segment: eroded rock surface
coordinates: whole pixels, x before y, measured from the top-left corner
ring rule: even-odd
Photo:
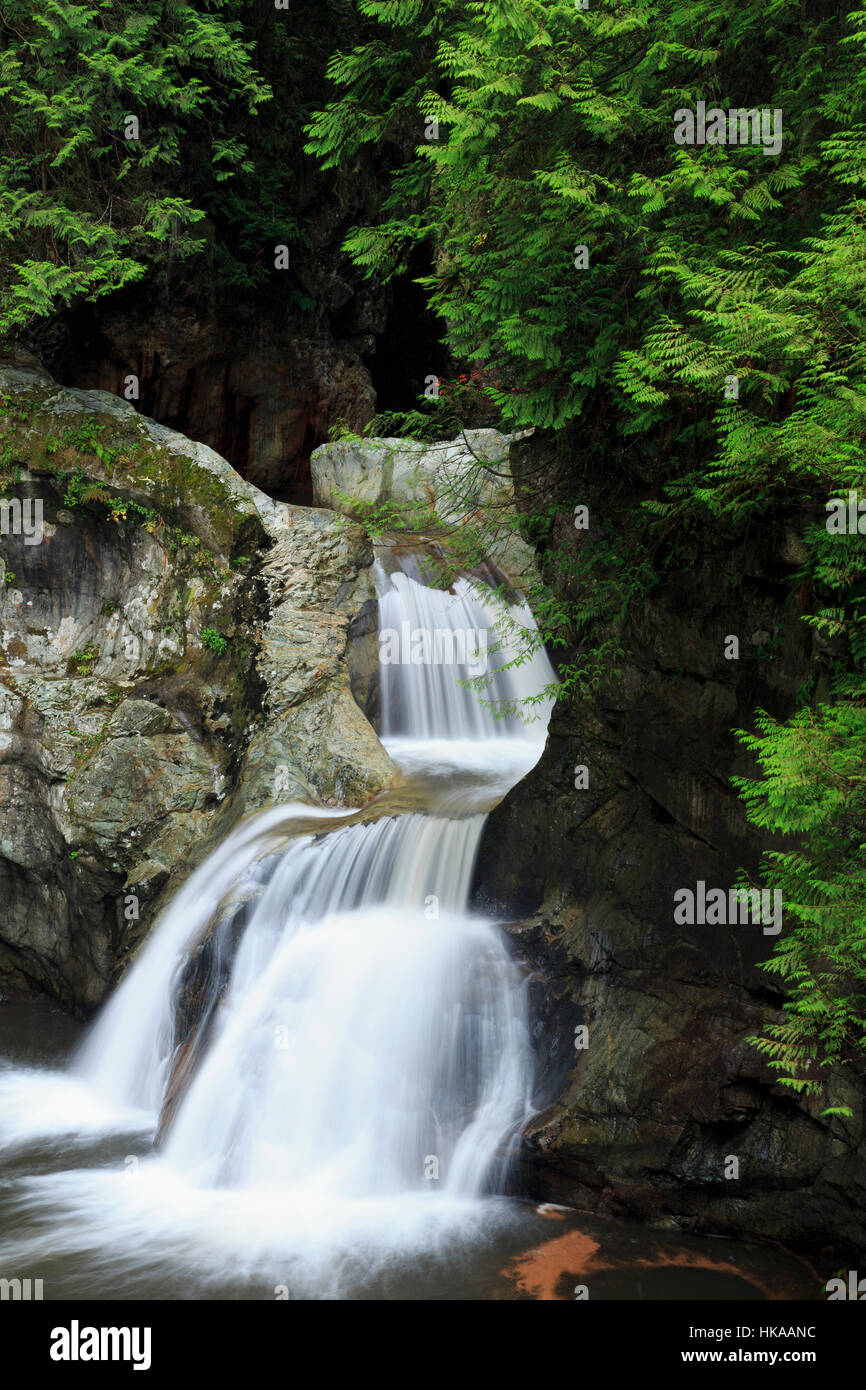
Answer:
[[[519,436],[505,435],[493,429],[468,430],[457,439],[430,444],[395,438],[347,438],[318,447],[310,458],[314,501],[349,516],[356,515],[359,507],[379,510],[417,532],[438,521],[453,527],[468,521],[478,528],[484,558],[500,567],[514,583],[530,584],[536,577],[534,552],[520,534],[509,457],[511,446]]]
[[[346,654],[349,625],[374,595],[368,572],[372,553],[361,529],[330,513],[277,503],[239,477],[214,451],[139,415],[132,405],[107,393],[63,389],[36,363],[0,367],[0,451],[4,499],[41,508],[43,537],[4,533],[5,584],[0,587],[0,870],[4,903],[0,933],[0,989],[11,992],[44,991],[81,1013],[94,1007],[182,878],[242,814],[294,797],[316,804],[358,806],[388,783],[395,769],[351,695]],[[14,532],[16,512],[9,510],[6,530]]]

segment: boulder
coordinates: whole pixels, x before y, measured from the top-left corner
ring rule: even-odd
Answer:
[[[372,598],[371,548],[360,528],[328,512],[275,502],[243,479],[214,451],[138,414],[131,404],[103,391],[67,390],[22,355],[0,367],[0,493],[5,584],[0,584],[0,875],[6,908],[0,928],[0,990],[11,994],[44,991],[81,1014],[98,1005],[165,902],[186,875],[241,816],[291,798],[350,808],[364,803],[392,779],[395,769],[352,696],[347,651],[350,626]],[[40,516],[40,534],[15,523],[19,515]]]
[[[405,439],[348,437],[319,447],[310,457],[314,501],[350,517],[380,514],[416,533],[471,524],[478,529],[480,549],[485,559],[499,567],[518,586],[527,587],[537,579],[534,551],[521,535],[508,453],[514,440],[524,436],[504,435],[493,429],[467,430],[455,440],[429,444]]]

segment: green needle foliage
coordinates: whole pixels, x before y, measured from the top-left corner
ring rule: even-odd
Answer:
[[[489,394],[514,426],[561,426],[604,405],[616,436],[634,440],[666,478],[724,443],[728,462],[736,465],[748,427],[770,422],[808,366],[813,389],[839,389],[842,372],[860,379],[863,362],[853,340],[861,317],[864,268],[862,205],[866,14],[844,19],[835,5],[800,6],[788,0],[728,7],[714,0],[593,2],[588,10],[545,0],[360,0],[359,8],[383,27],[383,39],[333,59],[328,73],[344,93],[311,122],[309,147],[327,165],[353,159],[365,143],[387,141],[412,151],[394,175],[379,224],[357,227],[345,245],[358,263],[383,278],[401,271],[419,240],[435,249],[435,273],[425,280],[457,358],[485,364]],[[777,159],[757,147],[679,146],[674,141],[674,113],[700,99],[727,108],[765,106],[783,111],[785,142]],[[845,302],[841,314],[814,297],[818,282],[834,286]],[[738,412],[723,402],[724,379],[736,373],[743,388]],[[439,121],[439,139],[423,139],[427,119]],[[588,250],[587,269],[574,266],[578,246]]]
[[[785,725],[760,712],[757,735],[741,735],[760,763],[764,781],[737,780],[753,823],[797,838],[801,848],[770,852],[766,857],[767,875],[782,892],[788,923],[766,968],[781,978],[789,990],[783,1022],[768,1025],[764,1038],[754,1039],[783,1084],[797,1092],[818,1093],[822,1088],[821,1071],[833,1064],[861,1060],[866,1050],[866,781],[862,751],[866,745],[866,706],[861,702],[844,701],[800,712]]]
[[[183,166],[205,167],[212,182],[220,184],[252,169],[233,114],[237,108],[253,114],[271,93],[252,68],[250,43],[242,37],[237,5],[218,0],[202,5],[179,0],[97,0],[84,4],[65,0],[7,1],[0,10],[0,266],[0,334],[7,335],[84,298],[96,299],[144,276],[148,269],[169,259],[183,260],[202,248],[202,209],[189,197],[190,179],[179,178]],[[126,139],[131,117],[138,121],[138,139]]]

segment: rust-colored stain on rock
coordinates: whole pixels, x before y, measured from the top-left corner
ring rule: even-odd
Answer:
[[[578,1280],[600,1271],[637,1269],[692,1268],[733,1276],[750,1284],[757,1289],[770,1301],[783,1295],[772,1289],[757,1275],[725,1260],[715,1260],[699,1253],[683,1250],[661,1253],[652,1257],[642,1256],[621,1260],[603,1256],[599,1242],[580,1231],[570,1231],[562,1236],[535,1247],[516,1257],[502,1271],[505,1278],[512,1281],[520,1292],[538,1301],[567,1301],[567,1296],[556,1292],[565,1274]]]

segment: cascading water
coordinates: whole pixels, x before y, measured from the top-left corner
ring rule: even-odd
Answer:
[[[103,1169],[53,1174],[50,1205],[39,1177],[23,1183],[21,1201],[33,1225],[25,1239],[31,1256],[50,1240],[109,1269],[123,1240],[138,1242],[142,1262],[171,1248],[195,1263],[224,1267],[227,1247],[236,1269],[279,1258],[302,1296],[337,1292],[395,1250],[434,1250],[449,1229],[466,1237],[497,1208],[481,1195],[500,1188],[509,1139],[531,1110],[532,1075],[523,978],[495,925],[467,912],[471,875],[486,812],[539,757],[547,715],[525,728],[513,714],[500,722],[461,681],[477,676],[481,659],[502,667],[510,655],[506,639],[492,636],[501,608],[475,584],[461,579],[450,593],[425,587],[411,574],[379,566],[383,740],[417,797],[419,811],[333,827],[347,815],[300,806],[277,807],[244,823],[184,885],[85,1041],[65,1081],[32,1073],[0,1075],[0,1143],[21,1143],[33,1130],[61,1132],[79,1141],[99,1130],[152,1132],[167,1096],[178,1054],[175,1021],[187,961],[207,930],[243,907],[243,925],[223,990],[207,1001],[208,1029],[195,1066],[175,1102],[157,1155],[134,1160],[135,1183]],[[488,694],[511,705],[554,678],[545,657],[492,675]],[[531,625],[529,609],[518,604],[510,620]],[[47,1236],[49,1219],[64,1230]]]
[[[402,736],[414,741],[507,738],[521,740],[528,735],[523,719],[509,708],[525,697],[535,694],[552,680],[552,671],[543,653],[504,670],[514,653],[508,630],[518,627],[536,630],[531,613],[525,602],[508,608],[476,582],[459,577],[449,591],[419,583],[421,571],[412,554],[402,558],[408,572],[398,569],[388,574],[381,560],[375,569],[379,591],[382,712],[382,733],[386,742]],[[483,699],[472,685],[473,678],[484,678]],[[528,726],[545,734],[547,718],[542,723]],[[500,707],[495,718],[489,706]]]

